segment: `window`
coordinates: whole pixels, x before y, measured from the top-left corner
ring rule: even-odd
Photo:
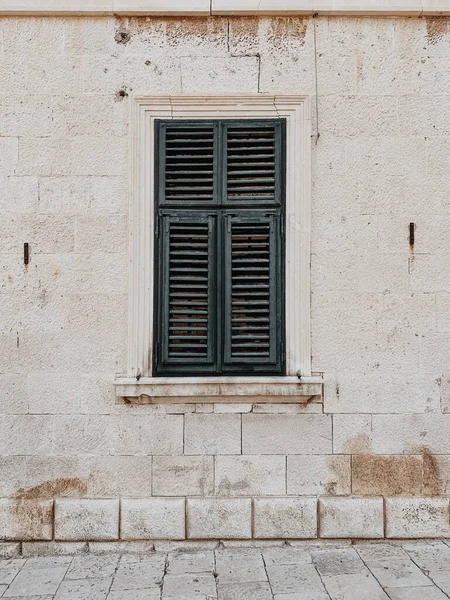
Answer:
[[[307,96],[275,96],[260,94],[253,96],[220,96],[132,97],[131,106],[130,141],[130,176],[129,331],[126,373],[116,378],[116,395],[145,403],[168,399],[172,402],[204,402],[220,398],[220,402],[258,398],[258,402],[305,401],[322,393],[322,379],[311,374],[310,305],[311,135],[310,103]],[[161,249],[170,250],[167,234],[184,234],[183,221],[202,217],[196,224],[197,239],[208,236],[206,247],[214,254],[214,269],[209,269],[207,294],[212,300],[197,327],[204,331],[212,324],[198,356],[189,356],[196,361],[183,371],[184,356],[164,358],[163,334],[169,344],[169,326],[180,340],[194,330],[164,321],[159,311],[170,306],[159,270],[170,264],[160,259]],[[233,328],[233,321],[226,322],[227,307],[237,300],[233,293],[233,264],[226,257],[233,258],[233,242],[245,227],[244,243],[251,244],[256,232],[269,249],[269,273],[273,263],[281,266],[275,273],[276,285],[270,285],[270,306],[276,306],[277,319],[270,321],[269,351],[252,357],[237,357],[240,327],[245,328],[251,323],[245,312],[240,326]],[[277,148],[276,156],[286,158],[272,164],[273,188],[255,187],[255,179],[249,179],[251,194],[233,174],[240,170],[227,158],[228,143],[244,129],[259,124],[272,130]],[[177,175],[165,159],[167,130],[175,137],[184,127],[190,130],[209,126],[209,158],[203,163],[206,167]],[[213,181],[197,181],[196,206],[177,201],[176,191],[190,192],[182,187],[187,181],[178,181],[187,174],[188,185],[208,174]],[[228,315],[237,314],[228,308]],[[156,165],[155,147],[159,158]],[[211,162],[211,136],[213,169]]]
[[[155,303],[156,311],[154,375],[282,374],[284,370],[284,267],[285,147],[285,120],[267,120],[229,120],[203,121],[156,120],[155,125],[156,194],[155,235]]]

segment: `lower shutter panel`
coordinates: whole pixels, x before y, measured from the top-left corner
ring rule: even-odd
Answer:
[[[257,214],[256,213],[225,215],[225,300],[224,323],[224,371],[282,373],[281,357],[282,296],[281,289],[280,222],[281,216],[278,212]]]
[[[201,214],[192,214],[184,216],[179,214],[165,214],[161,218],[160,259],[161,263],[160,280],[160,330],[159,335],[160,345],[157,369],[158,373],[179,374],[214,370],[216,366],[215,313],[215,271],[209,267],[215,259],[216,220],[214,216]]]

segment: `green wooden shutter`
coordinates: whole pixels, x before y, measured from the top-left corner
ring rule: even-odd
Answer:
[[[282,371],[282,346],[281,342],[282,322],[282,298],[281,223],[279,211],[254,211],[243,211],[225,216],[224,329],[224,354],[223,359],[224,371],[278,373]]]
[[[216,263],[216,216],[203,213],[184,213],[179,212],[165,212],[160,216],[159,233],[159,258],[160,270],[157,284],[160,288],[159,301],[159,324],[157,358],[157,373],[172,374],[182,374],[215,372],[217,368],[216,359],[216,284],[215,269],[210,267]]]
[[[155,134],[157,153],[155,167],[156,212],[155,263],[155,375],[241,374],[282,374],[284,367],[284,268],[285,122],[281,119],[270,120],[156,121]]]

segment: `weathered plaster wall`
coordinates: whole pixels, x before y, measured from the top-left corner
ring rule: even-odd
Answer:
[[[0,498],[0,524],[5,538],[52,538],[52,499],[73,497],[56,503],[57,539],[114,538],[118,537],[118,497],[143,499],[122,501],[122,537],[185,537],[184,497],[188,497],[188,537],[247,537],[253,534],[262,537],[313,537],[316,533],[316,497],[320,495],[321,536],[449,535],[447,497],[450,493],[450,269],[448,258],[450,232],[450,40],[448,19],[288,18],[132,18],[5,18],[0,21],[0,253],[1,278],[0,327]],[[113,381],[126,367],[128,156],[129,94],[234,93],[315,94],[315,69],[319,96],[319,138],[313,137],[312,329],[313,369],[326,373],[324,402],[306,405],[187,405],[131,406],[116,403]],[[372,496],[372,500],[332,500],[325,496]],[[31,264],[23,265],[23,242],[31,244]],[[409,247],[409,222],[417,224],[415,246]],[[395,497],[443,496],[430,501]],[[154,522],[167,522],[168,530],[155,530]],[[111,498],[82,503],[77,498]]]

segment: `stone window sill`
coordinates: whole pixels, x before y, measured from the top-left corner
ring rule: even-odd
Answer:
[[[320,399],[322,395],[323,378],[319,376],[315,376],[300,378],[291,376],[277,377],[269,376],[267,377],[212,377],[142,378],[138,381],[131,378],[119,378],[115,380],[116,395],[133,403],[160,403],[166,401],[188,403],[221,402],[259,402],[278,403],[282,402],[297,403],[306,403],[314,399]]]

